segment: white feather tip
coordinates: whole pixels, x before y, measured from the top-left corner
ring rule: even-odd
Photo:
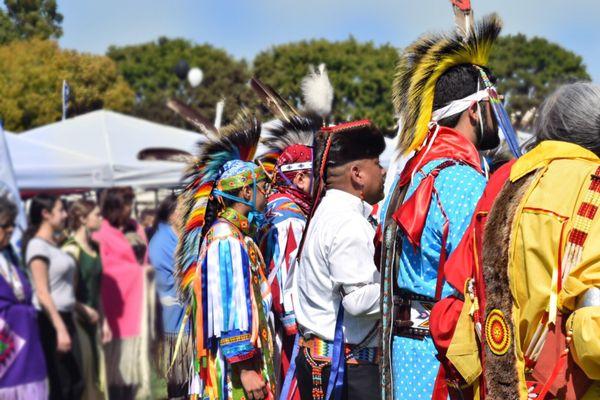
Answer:
[[[309,112],[315,113],[325,119],[332,112],[332,105],[334,94],[333,87],[329,79],[325,64],[320,64],[317,70],[312,66],[310,66],[308,75],[302,80],[301,87],[303,93],[304,103],[304,109]]]

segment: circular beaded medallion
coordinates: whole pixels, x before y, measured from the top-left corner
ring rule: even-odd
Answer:
[[[488,315],[485,322],[485,333],[486,341],[491,351],[498,356],[506,354],[511,343],[511,337],[509,328],[504,315],[499,309],[493,309]]]

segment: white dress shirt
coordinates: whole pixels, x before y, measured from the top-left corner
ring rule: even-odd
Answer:
[[[373,242],[375,231],[367,219],[373,208],[354,195],[339,190],[331,189],[326,192],[309,226],[300,262],[294,277],[298,293],[293,299],[296,318],[305,336],[313,334],[325,340],[333,341],[337,315],[341,301],[344,308],[344,333],[346,344],[360,344],[373,328],[380,317],[380,275],[374,263],[374,246]],[[376,340],[372,340],[370,345],[376,345]]]

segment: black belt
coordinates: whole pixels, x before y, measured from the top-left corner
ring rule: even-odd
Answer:
[[[399,294],[394,296],[394,306],[395,310],[394,327],[394,335],[422,340],[426,337],[430,336],[429,325],[429,318],[431,310],[436,302],[434,298],[417,294],[403,289]]]

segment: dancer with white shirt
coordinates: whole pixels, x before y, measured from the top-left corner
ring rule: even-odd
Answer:
[[[380,314],[380,275],[374,260],[374,228],[368,220],[373,205],[383,198],[384,171],[379,162],[379,156],[386,146],[383,137],[370,121],[365,120],[324,128],[317,135],[314,166],[315,176],[315,203],[304,240],[297,273],[298,296],[294,297],[294,308],[301,337],[300,350],[296,359],[296,373],[301,399],[324,399],[329,391],[334,399],[373,399],[379,396],[379,379],[377,331]]]

